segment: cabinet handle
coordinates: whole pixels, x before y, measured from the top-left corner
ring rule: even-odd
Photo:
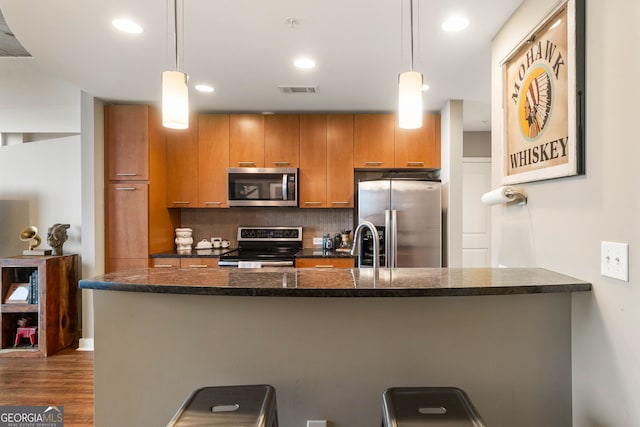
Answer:
[[[334,266],[332,265],[315,265],[315,268],[334,268]]]
[[[171,264],[170,264],[156,264],[152,267],[157,268],[171,268],[175,266]]]
[[[255,165],[255,162],[251,161],[242,161],[238,162],[238,165],[242,166],[245,165]]]
[[[347,201],[333,201],[330,203],[335,204],[346,205],[350,203]]]
[[[307,205],[319,205],[322,203],[318,201],[305,201],[304,204]]]
[[[207,202],[204,202],[205,205],[221,205],[221,202],[219,201],[211,201]]]
[[[385,162],[377,162],[369,161],[364,163],[366,164],[364,165],[374,166],[378,166],[383,164]]]
[[[420,161],[418,162],[407,162],[407,166],[424,166],[424,162]]]
[[[288,165],[291,163],[287,161],[273,161],[275,162],[271,162],[275,165],[281,166],[282,165]]]
[[[137,174],[135,173],[116,173],[116,176],[137,176]]]
[[[189,204],[192,202],[188,201],[173,201],[172,204]]]
[[[192,264],[194,265],[189,265],[188,269],[189,268],[208,268],[208,265],[198,264],[200,265],[196,264]]]
[[[134,191],[137,189],[134,187],[116,187],[116,191]]]

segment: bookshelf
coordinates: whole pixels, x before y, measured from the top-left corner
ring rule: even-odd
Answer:
[[[78,256],[74,254],[59,256],[20,256],[0,259],[0,357],[47,357],[58,351],[73,345],[77,345],[78,337]]]

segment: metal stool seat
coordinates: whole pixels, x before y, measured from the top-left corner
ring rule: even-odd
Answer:
[[[434,427],[487,427],[463,390],[453,387],[399,387],[386,389],[383,394],[383,404],[382,427],[419,427],[423,426]]]
[[[229,426],[246,427],[278,427],[276,398],[275,389],[269,385],[241,385],[231,386],[203,387],[192,392],[187,398],[178,411],[166,427],[195,427],[212,426],[225,427]]]

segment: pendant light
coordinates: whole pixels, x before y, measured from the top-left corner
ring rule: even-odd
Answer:
[[[401,73],[398,80],[399,94],[399,108],[398,112],[399,120],[399,127],[403,129],[414,129],[422,127],[422,97],[423,75],[413,70],[414,43],[413,36],[413,0],[410,0],[410,71]]]
[[[177,8],[177,0],[173,0],[174,10],[174,29],[175,51],[175,70],[164,71],[162,74],[162,119],[164,127],[175,129],[187,129],[189,125],[188,86],[188,77],[186,73],[179,71],[178,27]]]

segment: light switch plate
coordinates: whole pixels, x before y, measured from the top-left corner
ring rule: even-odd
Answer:
[[[624,281],[629,281],[628,247],[628,243],[622,243],[602,241],[601,244],[601,275]]]
[[[327,425],[328,425],[326,420],[307,420],[307,427],[327,427]]]
[[[313,240],[313,244],[316,245],[322,245],[323,243],[323,238],[321,237],[314,237]]]

